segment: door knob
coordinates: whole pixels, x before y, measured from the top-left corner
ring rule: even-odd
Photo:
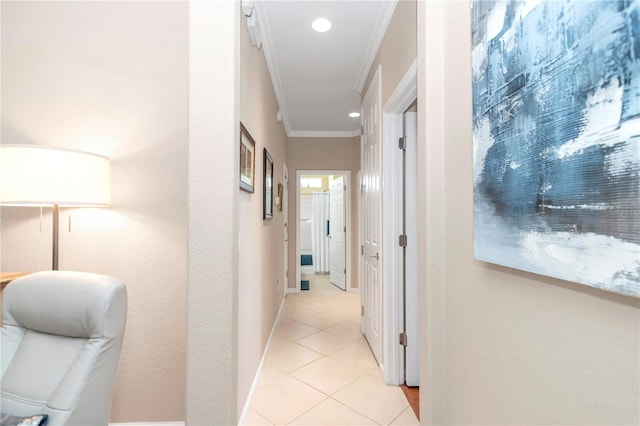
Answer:
[[[374,254],[376,255],[369,255],[367,256],[372,257],[378,259],[379,259],[379,253]]]

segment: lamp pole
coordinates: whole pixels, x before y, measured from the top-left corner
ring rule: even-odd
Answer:
[[[58,270],[58,257],[59,235],[59,205],[54,203],[53,208],[53,222],[52,226],[53,230],[52,247],[52,270]]]
[[[110,205],[110,160],[104,156],[80,151],[54,148],[38,145],[16,144],[0,144],[0,205],[17,206],[52,206],[52,270],[59,270],[59,204],[78,207],[105,207]]]

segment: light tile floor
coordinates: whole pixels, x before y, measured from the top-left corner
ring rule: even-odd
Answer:
[[[367,343],[360,332],[360,295],[356,293],[346,293],[331,284],[327,275],[313,275],[304,277],[310,281],[310,290],[288,295],[280,317],[262,373],[260,384],[255,394],[251,410],[245,421],[245,425],[415,425],[419,424],[400,387],[386,385],[381,378],[378,367]]]

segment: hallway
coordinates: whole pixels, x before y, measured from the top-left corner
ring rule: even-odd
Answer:
[[[262,374],[260,385],[255,393],[252,408],[244,424],[254,425],[417,425],[418,421],[399,387],[386,385],[382,380],[376,362],[360,331],[360,295],[356,293],[344,293],[329,282],[328,275],[312,275],[302,278],[310,280],[310,290],[288,295],[275,332]]]

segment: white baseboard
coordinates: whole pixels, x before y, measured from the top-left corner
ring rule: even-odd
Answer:
[[[285,303],[286,298],[283,298],[266,345],[264,350],[263,355],[258,367],[246,401],[238,422],[239,425],[244,425],[252,405],[252,402],[260,382],[261,376],[272,341],[281,313]]]
[[[109,426],[165,426],[185,426],[185,421],[172,421],[170,422],[143,422],[121,423],[109,423]]]
[[[261,360],[259,365],[244,407],[239,420],[238,424],[242,425],[246,419],[251,408],[254,395],[260,382],[262,372],[278,322],[286,299],[283,298],[269,337]],[[185,426],[185,421],[177,422],[144,422],[122,423],[109,423],[109,426]]]

